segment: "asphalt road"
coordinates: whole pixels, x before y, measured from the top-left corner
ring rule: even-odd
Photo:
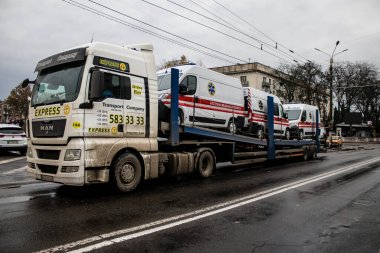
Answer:
[[[212,178],[203,180],[193,176],[156,180],[145,183],[133,193],[121,194],[108,185],[102,185],[77,188],[30,180],[25,174],[26,159],[16,154],[0,154],[0,252],[31,252],[40,251],[49,252],[84,251],[107,252],[380,252],[380,145],[356,149],[323,153],[315,160],[304,162],[281,162],[276,164],[245,167],[221,167]]]

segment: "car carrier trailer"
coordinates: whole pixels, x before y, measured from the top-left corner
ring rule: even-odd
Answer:
[[[210,177],[219,162],[229,162],[233,164],[254,163],[285,158],[301,157],[305,160],[316,156],[319,141],[305,140],[275,140],[273,136],[274,115],[272,98],[268,97],[268,140],[261,140],[254,137],[179,124],[178,115],[179,74],[177,69],[172,69],[170,122],[159,122],[156,69],[152,45],[134,45],[127,48],[104,43],[91,43],[48,57],[37,64],[38,75],[36,81],[24,80],[23,85],[34,83],[33,91],[27,124],[28,143],[27,170],[31,177],[40,180],[78,186],[90,184],[113,182],[120,191],[126,192],[135,189],[141,181],[166,176],[172,176],[197,172],[203,177]],[[115,99],[101,94],[105,88],[118,92],[119,98]],[[106,81],[113,85],[106,86]]]
[[[287,159],[299,157],[305,160],[316,158],[318,150],[318,137],[316,141],[310,140],[274,140],[274,106],[273,97],[269,96],[267,101],[268,111],[268,140],[263,140],[258,138],[198,127],[188,126],[180,126],[178,115],[178,80],[179,74],[178,69],[171,69],[172,77],[171,92],[172,90],[170,118],[170,125],[161,123],[163,129],[171,131],[169,137],[160,143],[160,148],[169,152],[172,157],[171,166],[169,166],[169,175],[176,175],[193,172],[195,169],[203,177],[208,177],[215,168],[215,164],[221,162],[229,162],[232,164],[248,164],[261,163],[281,159]],[[188,154],[189,150],[192,155]]]

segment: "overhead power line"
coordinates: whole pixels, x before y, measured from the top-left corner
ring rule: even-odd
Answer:
[[[133,17],[121,12],[107,6],[99,3],[92,0],[88,0],[91,2],[101,7],[131,19],[150,27],[151,27],[165,33],[170,35],[181,39],[194,44],[201,47],[205,48],[205,49],[213,51],[223,55],[234,59],[242,62],[246,62],[246,61],[233,56],[222,52],[211,48],[196,42],[190,40],[173,33],[166,30],[150,24],[146,22]]]
[[[262,51],[268,54],[287,62],[290,63],[289,61],[280,57],[279,56],[265,50],[262,46],[261,44],[261,47],[259,47],[247,42],[219,30],[192,19],[165,8],[158,5],[150,2],[146,0],[140,0],[142,1],[153,6],[168,12],[185,19],[216,32],[240,42],[247,45]],[[92,0],[88,0],[91,2],[98,4]]]
[[[149,30],[145,28],[135,25],[124,20],[119,19],[100,11],[93,8],[89,6],[84,5],[73,0],[61,0],[74,6],[90,12],[97,15],[108,19],[121,24],[143,32],[162,39],[189,49],[211,57],[227,62],[235,64],[236,62],[230,60],[217,55],[213,54],[201,49],[197,48],[165,36]],[[178,37],[193,44],[203,47],[209,50],[226,56],[239,61],[244,62],[244,60],[238,58],[210,48],[206,47],[202,45],[181,37],[177,36]]]
[[[245,36],[261,44],[261,45],[265,45],[275,52],[276,52],[276,50],[284,56],[289,58],[292,60],[301,61],[305,61],[302,59],[296,58],[292,55],[288,54],[287,52],[283,51],[275,46],[272,45],[266,42],[252,36],[246,33],[240,29],[233,25],[232,25],[225,20],[217,16],[216,14],[214,15],[224,22],[224,23],[221,22],[196,11],[187,7],[177,3],[171,0],[166,0],[169,2],[181,8],[196,14],[202,17],[212,21],[218,24],[228,28]],[[200,7],[202,7],[200,5],[191,0],[188,0]]]
[[[298,54],[293,50],[287,47],[282,44],[278,43],[277,41],[273,39],[268,35],[263,32],[259,29],[247,21],[237,14],[232,11],[231,10],[215,0],[211,0],[214,2],[230,13],[255,30],[273,42],[277,44],[275,45],[281,46],[289,51],[289,52],[294,53],[294,54],[308,62],[310,62],[311,61],[302,56]]]

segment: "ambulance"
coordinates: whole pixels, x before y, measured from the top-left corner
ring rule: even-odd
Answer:
[[[289,124],[286,113],[285,113],[280,99],[276,96],[254,88],[250,87],[244,87],[243,91],[245,102],[245,129],[250,133],[256,135],[258,139],[263,139],[266,134],[268,125],[267,119],[268,119],[267,97],[269,96],[273,97],[274,103],[274,133],[275,137],[279,138],[290,139],[290,133]]]
[[[180,124],[191,126],[198,126],[210,128],[222,129],[233,134],[244,125],[244,104],[243,89],[240,80],[196,65],[184,65],[175,67],[180,72],[179,97],[179,120]],[[159,103],[166,105],[164,106],[159,106],[159,119],[168,121],[169,110],[171,97],[170,85],[171,77],[170,69],[164,69],[157,72],[158,78]]]
[[[290,133],[292,137],[295,137],[301,140],[305,138],[307,139],[311,138],[315,138],[316,134],[317,121],[316,120],[316,112],[319,111],[318,107],[312,105],[304,104],[284,104],[285,111],[288,115],[289,122],[290,126]],[[319,116],[318,124],[320,124],[320,118]]]

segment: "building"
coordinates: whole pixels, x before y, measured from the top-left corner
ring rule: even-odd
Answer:
[[[276,70],[272,68],[262,64],[256,62],[254,63],[240,64],[234,65],[211,68],[210,69],[224,74],[232,76],[241,80],[243,87],[252,87],[272,94],[276,94],[276,90],[278,90],[278,86],[280,86],[280,82],[278,77],[276,74]]]

